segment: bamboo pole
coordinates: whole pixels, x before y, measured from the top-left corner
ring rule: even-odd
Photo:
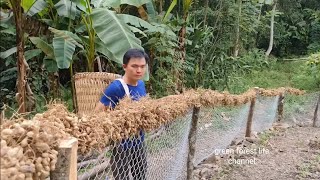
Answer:
[[[187,164],[187,180],[191,180],[193,178],[194,162],[195,146],[196,138],[196,134],[197,126],[199,115],[200,107],[196,107],[196,105],[193,109],[192,121],[191,126],[188,137],[189,145],[189,150]]]
[[[313,127],[316,127],[316,123],[318,119],[317,116],[318,116],[318,112],[320,101],[320,93],[319,96],[315,110],[313,120]]]

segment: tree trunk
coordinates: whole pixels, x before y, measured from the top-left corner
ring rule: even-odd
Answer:
[[[25,113],[26,111],[26,80],[27,82],[26,75],[26,67],[24,61],[24,41],[23,22],[22,9],[20,5],[21,4],[21,0],[10,0],[13,10],[15,19],[16,31],[17,54],[17,76],[18,74],[17,81],[17,89],[18,93],[16,95],[16,99],[18,102],[19,107],[18,112],[21,113]]]
[[[78,109],[78,107],[76,97],[75,81],[74,78],[73,66],[71,62],[69,69],[71,80],[71,90],[72,96],[73,108],[76,113],[77,113]]]
[[[209,0],[206,0],[205,5],[205,9],[204,22],[204,27],[206,27],[207,21],[208,8],[209,4]]]
[[[99,56],[96,57],[96,58],[98,66],[99,73],[100,72],[102,72],[102,69],[101,60]]]
[[[257,18],[258,22],[260,22],[262,10],[263,4],[258,5],[260,6],[258,17],[258,20]]]
[[[163,0],[160,0],[159,3],[159,15],[163,10]]]
[[[50,72],[48,75],[49,81],[49,85],[50,89],[51,97],[54,99],[58,98],[60,96],[59,89],[59,76],[58,72]]]
[[[273,43],[274,29],[274,20],[276,7],[276,3],[274,3],[271,16],[270,29],[270,35],[269,46],[265,54],[267,56],[269,56],[271,52],[273,47]]]
[[[141,18],[142,19],[146,21],[148,20],[148,15],[143,6],[139,6],[138,8],[138,12]]]
[[[151,47],[149,53],[149,59],[148,68],[150,68],[146,70],[149,70],[150,74],[150,82],[149,80],[146,84],[148,93],[149,92],[152,92],[153,90],[152,84],[152,80],[153,64],[154,62],[153,61],[155,56],[153,47]]]
[[[179,32],[179,49],[181,56],[179,58],[181,64],[183,64],[185,61],[186,54],[185,43],[186,30],[186,26],[184,23],[181,28]],[[179,70],[175,70],[176,78],[176,88],[175,90],[181,93],[183,90],[183,73],[179,72]],[[184,22],[186,22],[188,15],[188,13],[185,13],[184,16]]]
[[[260,6],[258,17],[257,19],[257,23],[256,28],[260,28],[259,27],[261,16],[263,4],[262,3],[258,5]],[[255,47],[257,46],[258,38],[259,38],[258,34],[260,33],[256,32],[255,35],[256,36],[255,39],[254,43]]]
[[[238,0],[238,18],[236,30],[236,37],[234,50],[233,55],[235,57],[237,57],[239,53],[240,43],[240,30],[241,16],[242,4],[242,0]]]

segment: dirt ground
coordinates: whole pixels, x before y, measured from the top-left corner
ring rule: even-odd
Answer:
[[[228,152],[224,152],[224,155],[216,156],[215,155],[214,162],[200,164],[194,172],[194,179],[204,179],[235,180],[272,180],[311,179],[315,179],[320,180],[320,128],[306,127],[287,127],[282,125],[278,127],[277,126],[256,136],[256,138],[251,138],[233,143]]]

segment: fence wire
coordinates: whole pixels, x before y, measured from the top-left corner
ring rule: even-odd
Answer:
[[[134,179],[139,180],[150,179],[154,180],[173,179],[186,179],[187,172],[188,142],[188,137],[190,130],[192,115],[192,111],[191,109],[187,115],[178,119],[171,123],[164,125],[155,132],[146,134],[144,140],[139,136],[131,138],[131,140],[123,141],[110,146],[102,153],[98,153],[98,151],[94,151],[87,155],[78,157],[78,179],[81,180],[89,179],[98,180],[128,180]]]
[[[183,117],[179,118],[172,122],[163,126],[157,130],[151,133],[147,133],[143,141],[140,136],[131,138],[131,141],[124,141],[121,143],[116,143],[106,148],[103,152],[93,151],[85,156],[81,155],[78,156],[78,180],[88,179],[101,180],[125,180],[129,179],[150,180],[181,180],[186,179],[187,173],[187,163],[189,150],[188,137],[190,131],[192,119],[192,109]],[[217,153],[220,148],[222,150],[228,147],[232,140],[238,137],[242,138],[245,134],[246,126],[250,106],[250,102],[242,106],[230,107],[200,108],[199,117],[196,132],[195,152],[194,163],[196,165],[213,153]],[[284,118],[285,122],[296,123],[297,121],[308,122],[312,120],[319,93],[312,93],[301,96],[296,96],[286,95],[284,103]],[[256,100],[253,116],[252,131],[261,132],[271,127],[277,116],[277,108],[279,96],[271,97],[258,96]],[[318,116],[318,126],[320,124],[319,111]]]
[[[188,137],[190,129],[192,117],[192,109],[185,117],[183,117],[178,119],[171,123],[166,125],[159,129],[160,135],[155,138],[153,136],[149,136],[146,142],[148,151],[148,168],[147,179],[158,180],[168,179],[169,180],[173,179],[173,180],[177,179],[181,180],[186,179],[187,162],[188,152],[189,152],[188,145]]]
[[[319,96],[320,92],[314,92],[316,93],[311,93],[299,96],[287,95],[285,96],[284,103],[284,120],[288,123],[293,124],[310,125],[314,116],[314,113]],[[319,109],[317,115],[318,118],[317,125],[320,126],[320,114]]]
[[[268,129],[272,127],[273,122],[275,121],[277,116],[277,112],[278,102],[279,96],[271,97],[258,96],[258,97],[256,100],[255,106],[254,109],[252,127],[252,131],[257,132],[261,132]]]
[[[198,164],[204,159],[213,153],[226,148],[235,137],[239,137],[245,133],[246,124],[249,108],[249,103],[241,106],[235,107],[227,107],[205,108],[201,108],[198,121],[196,138],[195,151],[195,164]]]

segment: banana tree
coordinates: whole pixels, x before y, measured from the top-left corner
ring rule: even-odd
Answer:
[[[87,61],[87,70],[91,72],[94,71],[94,62],[96,58],[99,59],[99,53],[116,62],[122,65],[122,57],[127,49],[135,47],[136,48],[141,48],[141,41],[135,37],[126,24],[119,19],[117,14],[103,6],[112,6],[103,1],[74,0],[65,0],[53,5],[52,2],[47,4],[44,3],[40,5],[56,8],[57,15],[60,17],[64,17],[69,19],[69,24],[67,29],[62,29],[58,30],[54,25],[57,23],[52,23],[53,27],[48,28],[55,35],[51,45],[38,37],[33,37],[29,39],[47,55],[44,62],[48,70],[55,71],[59,68],[62,69],[69,68],[71,76],[73,76],[73,71],[72,64],[77,47],[80,51],[79,52],[85,56]],[[31,5],[32,15],[41,12],[34,9],[44,9],[43,7],[39,8],[34,8]],[[72,30],[71,22],[78,22],[76,28]],[[75,99],[73,100],[74,107],[77,107]],[[92,8],[90,3],[94,3],[93,6],[97,8]],[[74,88],[72,85],[72,91],[74,94]],[[145,79],[148,80],[148,73]]]
[[[18,103],[19,107],[18,112],[22,113],[26,112],[27,86],[27,73],[26,75],[27,69],[26,62],[24,56],[24,36],[23,38],[24,33],[22,25],[23,23],[23,16],[20,4],[21,4],[21,0],[9,0],[11,1],[7,2],[12,9],[14,15],[16,32],[16,41],[17,45],[16,49],[17,55],[17,71],[18,75],[17,80],[17,90],[16,99]]]
[[[79,28],[75,34],[67,30],[60,30],[53,28],[49,28],[54,34],[53,44],[52,45],[54,54],[53,58],[57,61],[58,68],[69,68],[76,48],[76,47],[80,47],[87,60],[88,67],[88,71],[93,71],[95,57],[100,53],[112,60],[118,63],[122,63],[122,57],[128,48],[138,48],[142,49],[141,42],[133,33],[127,24],[120,19],[116,13],[107,7],[115,7],[119,5],[119,3],[110,4],[110,1],[93,1],[91,2],[87,0],[64,0],[63,3],[59,2],[54,6],[59,8],[57,11],[59,15],[70,18],[75,18],[74,14],[79,14],[81,17],[81,21],[78,27],[86,27],[83,29]],[[126,3],[132,5],[140,5],[147,0],[126,1],[124,0],[120,3]],[[38,48],[42,49],[40,46],[44,43],[40,43]],[[70,9],[69,13],[64,13],[69,9]],[[95,8],[90,7],[92,3]]]
[[[8,1],[3,1],[9,9],[8,13],[1,10],[1,17],[3,14],[5,18],[1,18],[0,22],[2,27],[7,28],[2,31],[2,33],[8,33],[6,34],[16,35],[17,46],[6,50],[7,51],[1,52],[0,58],[5,59],[12,55],[16,53],[17,55],[17,68],[15,68],[17,71],[17,90],[16,99],[18,102],[19,107],[18,112],[22,113],[27,111],[31,111],[35,104],[35,100],[34,96],[27,79],[28,78],[28,74],[31,70],[28,64],[28,60],[39,55],[42,52],[39,50],[24,50],[30,46],[25,44],[25,39],[27,35],[24,28],[25,27],[26,19],[25,14],[29,12],[33,13],[36,9],[40,9],[38,3],[42,1],[40,1],[34,4],[35,9],[33,8],[28,8],[30,2],[26,0],[6,0]],[[12,28],[10,24],[12,16],[11,10],[15,19],[14,27]],[[5,70],[8,71],[12,70],[12,68]]]

